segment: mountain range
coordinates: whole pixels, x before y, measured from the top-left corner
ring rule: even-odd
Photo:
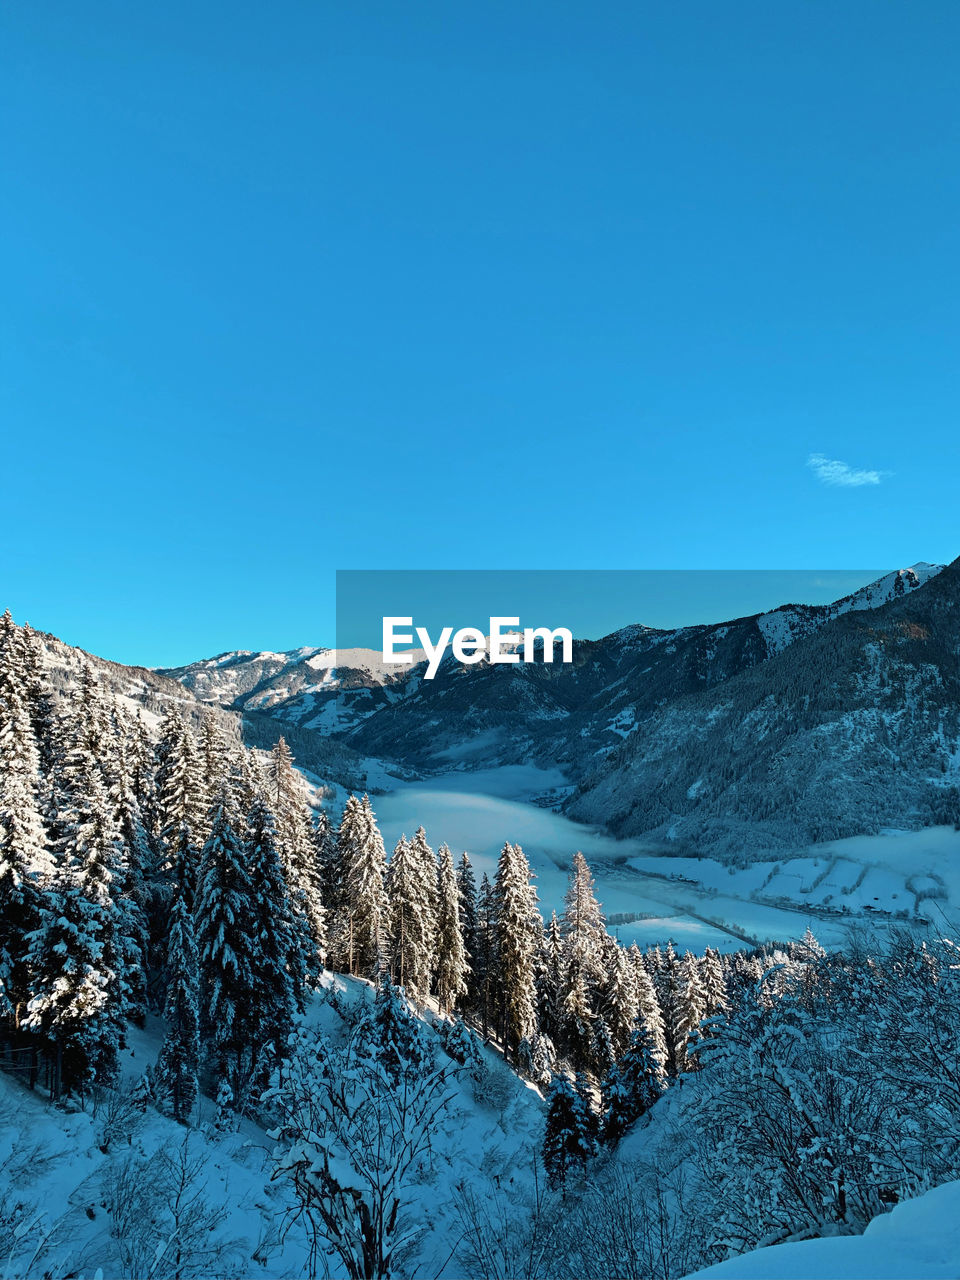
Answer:
[[[957,810],[957,674],[960,561],[948,567],[921,563],[894,572],[828,606],[792,605],[726,622],[664,630],[634,624],[597,640],[576,641],[573,664],[462,665],[447,657],[432,681],[423,680],[423,665],[385,668],[377,651],[306,648],[284,653],[233,652],[158,673],[178,681],[199,700],[241,714],[247,735],[270,741],[282,729],[305,766],[322,775],[337,767],[344,785],[363,785],[363,760],[374,757],[408,777],[529,762],[562,770],[570,785],[548,798],[578,819],[680,851],[697,850],[733,857],[895,826],[917,826],[953,817]]]
[[[664,630],[634,624],[597,640],[576,640],[572,664],[462,665],[447,657],[432,681],[423,680],[423,665],[385,668],[377,651],[305,648],[283,653],[234,651],[177,668],[149,670],[93,659],[108,689],[154,716],[173,698],[195,722],[211,709],[252,745],[268,747],[283,733],[303,767],[322,781],[358,791],[391,774],[403,779],[529,763],[561,772],[567,784],[539,798],[574,818],[673,852],[703,852],[735,861],[849,835],[960,819],[960,560],[946,567],[922,563],[886,575],[855,593],[826,606],[792,605],[726,622]],[[48,663],[55,683],[70,684],[83,653],[46,636]]]

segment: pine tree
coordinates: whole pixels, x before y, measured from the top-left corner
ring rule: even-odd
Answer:
[[[423,912],[426,949],[424,963],[428,978],[428,990],[432,983],[437,961],[438,901],[437,874],[437,857],[427,840],[424,828],[419,826],[411,842],[411,856],[418,884],[417,894]]]
[[[619,1059],[629,1046],[637,1020],[639,1011],[638,977],[624,948],[615,945],[611,953],[601,991],[601,1013],[609,1032],[614,1057]]]
[[[338,842],[342,865],[343,917],[340,922],[339,951],[344,966],[351,974],[373,977],[378,974],[383,956],[387,922],[387,901],[384,887],[385,855],[383,844],[368,797],[359,800],[352,795],[347,801],[340,827]]]
[[[472,978],[475,995],[475,1014],[480,1022],[482,1033],[486,1038],[497,1003],[495,996],[495,986],[498,967],[498,939],[496,890],[484,872],[478,894],[478,909],[475,951],[472,961]]]
[[[234,829],[229,810],[230,797],[223,791],[213,811],[211,830],[202,851],[196,901],[196,933],[199,956],[201,1003],[201,1028],[211,1065],[220,1079],[228,1079],[234,1097],[241,1101],[254,1076],[260,1059],[260,1041],[253,996],[256,971],[260,958],[256,937],[257,916],[243,846]]]
[[[29,935],[40,926],[41,878],[48,878],[53,868],[45,847],[45,835],[40,809],[42,783],[39,752],[26,701],[20,638],[7,611],[0,624],[0,1012],[18,1025],[28,997],[30,977],[26,957]]]
[[[58,776],[52,825],[58,836],[56,872],[45,899],[40,927],[31,937],[28,963],[33,973],[33,991],[24,1025],[47,1038],[57,1048],[63,1086],[69,1090],[96,1080],[109,1081],[114,1077],[127,1004],[127,976],[121,969],[123,958],[115,896],[115,879],[120,859],[119,841],[99,767],[90,744],[97,740],[87,724],[85,714],[90,707],[90,681],[75,700],[65,740],[68,744],[62,771]]]
[[[164,1011],[166,1030],[158,1061],[159,1086],[169,1095],[172,1118],[183,1124],[189,1124],[199,1092],[198,1079],[200,1049],[199,1032],[199,982],[198,957],[191,913],[183,896],[177,895],[171,916],[167,955],[167,990]]]
[[[561,925],[563,949],[559,990],[557,996],[558,1027],[557,1032],[558,1048],[567,1055],[578,1070],[589,1064],[595,1042],[596,990],[604,975],[603,960],[605,929],[591,873],[581,852],[574,855]]]
[[[477,984],[474,970],[477,947],[478,915],[478,899],[476,879],[471,861],[467,852],[463,852],[457,867],[457,878],[461,926],[466,961],[468,966],[466,978],[466,991],[461,1005],[466,1011],[475,1011],[477,1003]]]
[[[254,803],[248,818],[247,865],[250,878],[252,917],[257,953],[252,989],[249,996],[261,1041],[272,1041],[278,1051],[285,1045],[292,1031],[295,1010],[303,1005],[306,965],[302,951],[303,939],[297,932],[276,841],[276,827],[272,813],[261,796]]]
[[[398,1084],[404,1079],[409,1082],[415,1082],[427,1073],[431,1064],[432,1052],[424,1030],[424,1023],[413,1011],[401,990],[386,979],[381,979],[378,984],[373,1008],[367,1016],[366,1026],[361,1032],[361,1038],[366,1040],[370,1052],[383,1066],[391,1080]]]
[[[438,852],[436,973],[435,988],[441,1011],[452,1012],[458,1000],[467,990],[466,977],[468,970],[460,916],[460,895],[451,850],[443,843]]]
[[[650,1041],[652,1053],[661,1070],[665,1072],[669,1061],[669,1052],[664,1023],[664,1016],[653,981],[641,957],[638,964],[639,950],[633,956],[631,948],[631,959],[636,987],[638,1026],[644,1029]]]
[[[315,826],[305,797],[303,779],[294,767],[294,759],[285,740],[282,736],[272,750],[267,775],[269,802],[276,819],[276,838],[294,913],[303,923],[297,925],[313,942],[305,954],[308,975],[315,981],[322,970],[328,946],[327,914],[324,895],[324,882],[327,869],[324,864],[329,825],[322,814],[319,826]]]
[[[158,836],[163,843],[165,854],[160,876],[168,882],[162,892],[165,909],[172,898],[174,887],[168,881],[174,871],[175,849],[181,852],[188,848],[201,848],[209,827],[208,817],[205,811],[205,787],[200,768],[200,760],[195,741],[178,708],[173,705],[163,719],[157,750],[157,770],[156,775]],[[196,869],[180,866],[179,873],[194,881]],[[191,894],[194,885],[179,881],[180,888]]]
[[[231,745],[223,732],[213,711],[209,709],[204,716],[196,742],[197,769],[200,782],[201,807],[206,820],[196,836],[201,844],[209,833],[210,817],[214,810],[219,796],[226,791],[233,793],[232,802],[235,808],[242,808],[239,798],[236,794],[236,781],[231,753]]]
[[[565,1199],[568,1183],[577,1173],[582,1174],[588,1161],[596,1153],[595,1123],[581,1091],[567,1075],[561,1074],[555,1078],[548,1094],[548,1109],[543,1148],[543,1161],[551,1186],[560,1190]]]
[[[529,865],[520,847],[505,843],[499,859],[495,889],[497,958],[496,977],[500,990],[502,1037],[505,1048],[515,1053],[520,1041],[531,1036],[536,1028],[536,961],[539,937],[542,937],[542,925],[537,908],[536,892],[532,885]]]
[[[21,655],[25,680],[24,685],[24,696],[27,710],[33,728],[38,751],[41,774],[46,778],[50,779],[59,753],[59,728],[54,706],[54,701],[46,673],[44,658],[45,651],[42,639],[28,624],[24,624],[20,634],[21,644]]]
[[[559,919],[554,909],[544,934],[543,953],[538,982],[538,1019],[540,1030],[554,1042],[559,1039],[561,1024],[560,1004],[563,982],[563,944]]]
[[[606,1106],[604,1129],[604,1140],[616,1144],[626,1131],[656,1100],[664,1091],[666,1080],[662,1063],[645,1028],[640,1026],[634,1033],[630,1044],[620,1061],[612,1067],[606,1079],[603,1090]]]
[[[677,1072],[688,1072],[699,1068],[696,1054],[701,1038],[700,1024],[705,1014],[705,1000],[696,956],[687,950],[678,968],[672,1035]]]
[[[426,1000],[429,995],[431,982],[430,961],[433,951],[433,940],[429,935],[431,917],[429,903],[424,900],[422,877],[411,844],[403,834],[396,845],[386,872],[386,891],[389,905],[388,954],[392,980],[417,999]]]

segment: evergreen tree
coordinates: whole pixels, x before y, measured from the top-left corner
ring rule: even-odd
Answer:
[[[661,1071],[665,1072],[669,1061],[669,1052],[664,1023],[664,1017],[653,981],[646,967],[642,962],[636,964],[636,957],[631,956],[632,966],[636,987],[638,1024],[646,1033],[649,1038],[653,1056]]]
[[[538,1018],[540,1030],[555,1042],[559,1039],[561,1032],[561,1016],[560,1003],[563,985],[563,943],[560,922],[554,910],[544,935],[543,956],[538,985]]]
[[[260,957],[256,936],[257,914],[242,844],[234,829],[229,812],[229,796],[223,791],[214,809],[210,833],[202,851],[196,901],[196,933],[199,956],[201,1003],[201,1030],[211,1065],[220,1079],[227,1079],[235,1099],[242,1100],[257,1071],[261,1048],[253,996],[256,972]]]
[[[26,702],[21,638],[7,612],[0,621],[0,1016],[9,1016],[17,1026],[29,994],[29,972],[26,962],[28,936],[40,925],[41,877],[49,877],[52,865],[45,847],[45,834],[40,810],[42,782],[36,738]]]
[[[452,1012],[458,1000],[467,990],[466,977],[468,970],[460,917],[460,895],[451,850],[444,843],[438,850],[436,975],[435,988],[441,1011]]]
[[[705,1013],[705,1000],[696,956],[687,950],[678,968],[672,1037],[677,1072],[686,1072],[698,1069],[699,1065],[696,1055],[701,1037],[700,1025]]]
[[[308,975],[315,981],[321,972],[326,955],[328,942],[327,914],[324,895],[324,882],[327,869],[324,865],[329,824],[322,813],[318,827],[314,825],[306,799],[302,777],[294,767],[294,757],[282,736],[272,750],[267,773],[268,794],[276,822],[276,839],[295,917],[300,917],[297,928],[313,942],[304,952]]]
[[[199,1030],[199,983],[198,958],[191,913],[183,895],[177,895],[171,916],[167,955],[167,990],[164,1011],[166,1030],[158,1061],[158,1085],[169,1095],[172,1118],[183,1124],[189,1124],[198,1096],[198,1076],[200,1051]]]
[[[209,825],[204,806],[205,790],[196,743],[178,708],[175,704],[167,712],[161,725],[157,753],[157,770],[156,775],[158,835],[164,846],[164,857],[160,876],[168,882],[163,892],[165,909],[172,899],[173,887],[168,881],[174,870],[175,849],[201,848]],[[180,873],[194,880],[196,871],[181,866]],[[192,887],[181,881],[180,886],[188,891]]]
[[[624,948],[615,945],[611,952],[601,991],[601,1013],[609,1033],[614,1058],[619,1059],[629,1046],[639,1013],[638,977]]]
[[[542,925],[537,908],[536,892],[532,885],[529,865],[520,847],[506,843],[500,855],[495,888],[497,957],[496,978],[499,985],[502,1038],[506,1050],[515,1052],[520,1041],[531,1036],[536,1028],[536,962],[539,937],[542,937]]]
[[[474,970],[477,948],[478,914],[478,899],[476,879],[471,861],[467,852],[463,852],[457,867],[457,878],[461,927],[466,962],[468,966],[466,977],[466,991],[460,1005],[466,1010],[475,1011],[477,1002],[477,986]]]
[[[437,961],[438,905],[437,857],[427,840],[424,828],[419,826],[411,842],[411,855],[418,886],[417,895],[423,913],[425,950],[424,963],[428,978],[428,990],[432,983]]]
[[[560,1190],[565,1199],[569,1180],[577,1174],[582,1174],[588,1161],[596,1153],[595,1129],[596,1125],[581,1091],[567,1075],[561,1074],[555,1078],[548,1094],[548,1109],[543,1148],[543,1161],[551,1186]]]
[[[561,925],[563,944],[559,990],[557,994],[557,1046],[579,1070],[590,1063],[595,1040],[594,1020],[596,1015],[597,987],[604,975],[603,960],[605,929],[591,873],[581,852],[574,855]]]
[[[496,892],[487,875],[483,872],[478,897],[478,909],[475,951],[472,961],[472,978],[475,995],[475,1016],[479,1019],[483,1036],[487,1036],[491,1020],[498,1003],[495,996],[495,986],[498,967],[498,919]]]
[[[24,698],[33,729],[39,756],[40,771],[43,777],[50,779],[59,754],[59,732],[53,697],[47,676],[44,660],[45,649],[41,638],[28,624],[24,624],[20,634],[24,681]]]
[[[250,879],[257,961],[251,998],[255,1010],[254,1019],[262,1041],[270,1041],[281,1051],[292,1031],[295,1010],[303,1008],[306,964],[302,949],[305,940],[297,931],[276,842],[276,828],[273,815],[261,796],[255,800],[248,819],[247,863]]]
[[[359,800],[353,795],[347,801],[339,830],[338,843],[342,866],[343,915],[339,923],[338,948],[342,964],[351,974],[374,977],[378,974],[383,956],[388,914],[384,884],[385,854],[383,843],[368,797]]]
[[[104,785],[85,730],[81,697],[73,709],[63,770],[58,777],[53,825],[58,835],[56,872],[44,900],[40,928],[31,936],[28,963],[33,973],[33,991],[24,1025],[47,1038],[57,1050],[63,1088],[80,1088],[94,1080],[107,1081],[113,1079],[128,1000],[127,975],[120,970],[123,958],[113,886],[120,857],[119,843]]]
[[[634,1032],[631,1042],[619,1063],[613,1065],[606,1079],[603,1090],[606,1106],[604,1137],[607,1142],[617,1143],[626,1131],[656,1100],[664,1091],[666,1080],[662,1064],[646,1028],[641,1026]]]
[[[386,889],[389,906],[389,967],[393,981],[417,999],[426,1000],[429,995],[431,982],[430,961],[433,951],[433,941],[429,935],[431,915],[429,903],[424,900],[420,868],[410,843],[403,834],[393,852],[386,874]]]
[[[400,989],[385,978],[378,983],[372,1011],[367,1016],[366,1029],[361,1031],[361,1038],[366,1040],[370,1052],[382,1065],[393,1082],[398,1085],[402,1080],[414,1083],[428,1073],[432,1060],[432,1051],[425,1032],[423,1021],[414,1012]]]

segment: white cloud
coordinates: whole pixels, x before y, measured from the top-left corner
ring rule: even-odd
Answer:
[[[854,468],[842,461],[828,458],[819,453],[814,453],[809,456],[807,464],[821,482],[829,486],[856,487],[879,485],[889,473],[884,471]]]

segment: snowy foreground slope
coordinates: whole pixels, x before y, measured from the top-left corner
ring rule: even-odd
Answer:
[[[812,1277],[841,1280],[954,1280],[960,1273],[960,1180],[942,1185],[870,1222],[862,1236],[845,1236],[776,1245],[745,1254],[695,1273],[689,1280],[808,1280]]]
[[[202,1097],[196,1125],[185,1128],[148,1106],[141,1112],[130,1102],[144,1069],[155,1062],[162,1037],[161,1023],[153,1018],[144,1032],[131,1028],[129,1048],[122,1055],[123,1086],[116,1094],[106,1090],[82,1109],[60,1110],[0,1072],[0,1278],[100,1276],[102,1280],[138,1280],[149,1275],[199,1278],[260,1276],[267,1280],[289,1280],[309,1274],[307,1239],[300,1223],[290,1221],[293,1201],[284,1178],[273,1178],[275,1144],[264,1129],[245,1119],[237,1132],[217,1132],[213,1102]],[[494,1051],[483,1049],[482,1081],[450,1075],[451,1100],[431,1158],[409,1190],[409,1215],[422,1231],[414,1261],[422,1276],[460,1275],[454,1254],[464,1229],[455,1215],[454,1186],[467,1182],[479,1197],[503,1193],[514,1199],[526,1195],[531,1152],[543,1137],[543,1103],[538,1091],[518,1078]],[[312,1001],[304,1023],[337,1043],[350,1016],[373,995],[369,983],[328,975],[325,992]],[[439,1061],[450,1066],[436,1036],[429,1031]]]

